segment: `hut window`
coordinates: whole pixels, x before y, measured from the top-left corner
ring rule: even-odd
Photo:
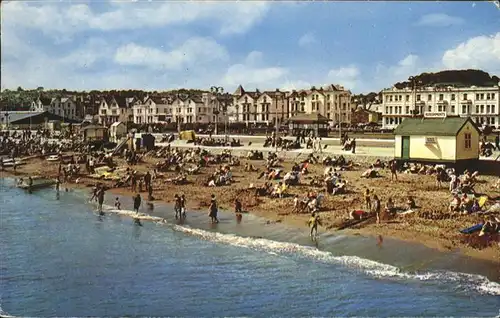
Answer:
[[[471,149],[471,133],[465,133],[465,149]]]

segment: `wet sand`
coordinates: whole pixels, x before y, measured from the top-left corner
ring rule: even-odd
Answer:
[[[359,178],[369,162],[361,160],[360,165],[356,170],[340,172],[348,182],[346,194],[325,197],[320,214],[324,224],[319,231],[371,237],[383,236],[418,243],[443,251],[452,251],[475,258],[500,263],[500,247],[498,242],[494,242],[487,247],[472,247],[469,242],[471,236],[460,234],[459,230],[479,223],[483,218],[478,215],[450,215],[447,211],[451,196],[445,184],[440,190],[436,187],[435,176],[399,174],[397,182],[390,182],[390,173],[386,170],[381,171],[382,178],[366,179]],[[284,223],[288,226],[305,229],[309,214],[291,214],[294,194],[304,197],[308,191],[320,191],[322,187],[309,186],[311,176],[322,176],[325,167],[320,164],[309,165],[310,174],[302,178],[302,185],[289,187],[287,198],[276,199],[265,197],[254,197],[254,190],[247,190],[250,184],[258,186],[264,183],[263,179],[257,180],[259,172],[243,172],[246,159],[242,159],[240,166],[232,167],[234,183],[229,186],[214,187],[210,188],[203,185],[217,167],[213,165],[202,169],[200,174],[188,176],[189,185],[174,185],[164,180],[177,176],[175,172],[167,172],[153,183],[153,195],[157,201],[173,203],[175,193],[186,195],[188,208],[194,210],[207,211],[211,193],[216,195],[220,209],[233,211],[233,201],[238,197],[243,205],[243,210],[255,215],[266,218],[271,223]],[[367,187],[380,198],[382,207],[391,196],[396,206],[403,206],[408,195],[413,196],[420,209],[409,215],[399,216],[381,224],[369,223],[346,230],[337,231],[336,227],[346,219],[350,211],[364,208],[363,193]],[[35,158],[28,160],[27,164],[17,168],[17,172],[13,174],[11,168],[4,172],[2,176],[19,176],[38,175],[50,178],[57,177],[58,164]],[[491,187],[498,178],[481,175],[480,182],[475,188],[477,192],[484,193],[493,198],[500,196],[500,191]],[[91,179],[81,175],[79,184],[72,183],[61,186],[85,188],[92,186],[98,181],[110,186],[114,182]],[[141,172],[149,171],[160,158],[145,157],[144,162],[130,168]],[[130,197],[134,194],[130,188],[113,188],[111,192]],[[264,161],[250,161],[261,172],[264,168]],[[288,171],[294,162],[288,161],[282,163],[284,171]],[[119,167],[126,165],[123,160],[114,158]],[[147,193],[143,190],[142,196],[146,199]]]

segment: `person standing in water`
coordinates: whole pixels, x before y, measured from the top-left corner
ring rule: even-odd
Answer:
[[[175,194],[174,197],[174,204],[175,218],[177,219],[179,218],[179,214],[182,218],[181,211],[181,199],[178,194]]]
[[[99,213],[100,215],[104,215],[103,208],[102,210],[103,206],[105,192],[104,187],[101,187],[98,191],[97,195],[98,203],[98,207]]]
[[[139,213],[139,209],[141,205],[141,201],[142,201],[141,197],[139,193],[137,193],[133,200],[134,202],[134,210],[138,215]],[[134,223],[140,226],[142,226],[142,225],[139,218],[137,217],[134,218]]]
[[[311,227],[310,236],[312,237],[316,237],[317,235],[318,229],[318,225],[322,225],[319,216],[316,212],[311,213],[311,217],[308,222],[310,227]],[[314,236],[313,234],[314,232]]]
[[[31,176],[28,179],[28,191],[31,195],[32,192],[33,180]]]
[[[240,224],[242,220],[242,205],[239,199],[235,199],[234,203],[234,207],[235,211],[237,224]]]
[[[121,204],[118,197],[116,197],[115,202],[115,204],[114,205],[117,210],[121,210]]]
[[[212,194],[211,197],[211,202],[209,208],[209,214],[212,223],[219,223],[219,221],[217,217],[218,212],[218,208],[216,199],[214,194]]]
[[[181,218],[186,218],[186,201],[185,196],[183,193],[180,198],[180,214]]]
[[[141,205],[141,201],[142,201],[141,197],[139,193],[138,192],[134,198],[133,197],[134,206],[134,210],[137,214],[139,213],[139,209]]]

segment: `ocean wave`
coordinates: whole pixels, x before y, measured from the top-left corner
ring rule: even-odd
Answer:
[[[107,213],[111,213],[124,216],[130,217],[136,219],[151,221],[163,221],[164,219],[160,217],[157,217],[142,213],[137,214],[135,211],[129,210],[115,209],[115,206],[103,205],[103,212]]]
[[[389,278],[413,280],[445,282],[455,284],[464,289],[469,290],[473,290],[481,294],[495,295],[496,296],[500,295],[500,284],[490,281],[486,277],[479,275],[448,271],[437,271],[420,273],[416,272],[407,272],[395,266],[374,261],[356,256],[336,256],[327,251],[322,251],[310,246],[305,246],[288,242],[281,242],[260,238],[243,237],[238,235],[207,231],[186,226],[174,225],[172,229],[186,234],[198,237],[205,240],[263,251],[274,255],[279,254],[293,254],[307,258],[329,263],[340,264],[349,268],[357,269],[374,278]]]

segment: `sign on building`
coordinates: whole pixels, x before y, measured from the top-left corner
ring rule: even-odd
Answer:
[[[425,137],[425,142],[426,146],[428,144],[437,144],[437,138],[435,137]]]
[[[446,118],[447,115],[446,112],[425,112],[424,115],[425,118]]]

